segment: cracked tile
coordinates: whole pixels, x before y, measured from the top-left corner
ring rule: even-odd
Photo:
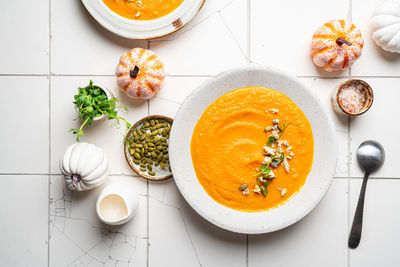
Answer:
[[[310,47],[311,41],[314,31],[325,23],[328,19],[339,19],[346,18],[349,4],[347,0],[337,0],[334,5],[327,6],[325,2],[317,0],[293,1],[289,3],[286,1],[276,1],[252,0],[250,7],[251,28],[250,31],[250,42],[251,60],[262,64],[280,68],[296,75],[318,75],[329,76],[346,75],[348,71],[331,74],[317,69],[313,63],[310,54]]]
[[[0,257],[2,266],[47,266],[47,252],[48,248],[47,244],[48,236],[48,176],[40,175],[2,175],[0,178],[0,186],[1,190],[0,197],[0,202],[3,203],[0,213],[0,226],[1,230],[0,241]]]
[[[206,75],[215,74],[232,67],[246,64],[246,60],[238,44],[242,44],[248,36],[238,31],[230,29],[230,21],[229,16],[233,16],[237,15],[239,19],[242,19],[240,5],[235,5],[235,10],[230,10],[222,15],[217,12],[211,12],[209,16],[195,24],[189,25],[174,35],[161,40],[150,41],[150,47],[161,59],[165,64],[166,69],[169,74],[189,75],[193,74],[198,75]],[[206,1],[206,6],[210,2],[218,2],[216,1]]]
[[[235,234],[221,229],[204,220],[184,201],[172,180],[160,185],[154,183],[150,184],[149,192],[150,196],[150,215],[149,220],[150,252],[149,256],[150,266],[159,266],[163,262],[163,266],[245,266],[246,244],[246,235]],[[160,257],[161,253],[167,253],[161,262]],[[173,246],[176,253],[167,248]],[[220,256],[229,254],[229,258]],[[168,232],[163,230],[168,228]]]
[[[208,78],[206,77],[174,77],[168,76],[165,80],[163,88],[156,96],[156,98],[160,98],[166,100],[176,103],[182,103],[189,94],[194,90],[203,82]]]
[[[287,228],[274,233],[259,235],[249,235],[249,266],[255,267],[260,266],[265,266],[267,262],[270,266],[299,266],[306,262],[308,266],[330,266],[334,267],[347,265],[347,224],[348,191],[347,193],[348,184],[347,180],[342,179],[334,180],[327,194],[321,202],[312,212],[299,222]]]
[[[174,118],[180,106],[180,104],[169,101],[164,99],[158,98],[154,98],[149,101],[149,114],[152,115],[162,115]]]
[[[71,144],[75,142],[75,138],[69,130],[73,128],[79,127],[80,122],[77,118],[77,112],[73,103],[73,97],[77,92],[78,87],[88,85],[90,78],[97,84],[114,92],[115,96],[119,97],[121,104],[127,106],[129,110],[127,115],[123,109],[118,112],[129,120],[132,124],[148,114],[148,101],[132,100],[127,97],[123,93],[116,89],[116,82],[115,77],[84,77],[51,77],[51,138],[52,142],[51,149],[51,173],[60,174],[59,165],[59,159],[67,147]],[[123,137],[125,130],[123,122],[121,123],[119,128],[114,127],[115,122],[106,120],[100,122],[96,122],[87,129],[85,129],[85,134],[81,140],[92,143],[104,149],[108,156],[110,161],[110,174],[120,174],[135,175],[125,160],[123,149]]]
[[[71,192],[64,185],[61,176],[51,176],[50,203],[50,266],[64,266],[69,264],[72,266],[88,265],[87,264],[95,266],[100,264],[105,265],[111,264],[118,266],[125,264],[132,267],[135,262],[143,263],[147,261],[147,254],[142,252],[147,250],[147,199],[143,195],[147,193],[147,183],[138,178],[126,176],[114,176],[110,177],[110,181],[123,183],[135,190],[141,195],[139,201],[139,210],[133,219],[129,222],[121,226],[109,226],[100,222],[95,211],[95,204],[98,196],[103,186],[86,192]],[[87,262],[88,257],[91,259]],[[61,211],[64,207],[65,211]],[[64,248],[68,248],[67,252]]]
[[[52,54],[51,59],[51,72],[57,74],[103,74],[113,75],[120,56],[135,47],[142,47],[146,48],[147,42],[138,40],[131,40],[120,37],[110,32],[104,28],[92,18],[80,1],[60,0],[51,0],[51,29],[52,35],[51,50]]]

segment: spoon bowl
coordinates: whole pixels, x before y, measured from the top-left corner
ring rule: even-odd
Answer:
[[[363,169],[368,173],[374,172],[375,171],[380,168],[383,164],[385,159],[385,153],[383,148],[382,145],[375,141],[371,140],[367,140],[362,143],[359,147],[357,151],[357,158],[358,162]]]

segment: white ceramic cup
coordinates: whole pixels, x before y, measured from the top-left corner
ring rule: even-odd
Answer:
[[[121,183],[111,183],[103,189],[98,197],[96,204],[96,211],[99,218],[103,223],[111,225],[120,225],[125,223],[132,219],[136,213],[139,205],[139,199],[137,194],[132,188]],[[110,220],[106,218],[102,212],[100,207],[102,200],[106,197],[111,195],[117,195],[122,199],[125,204],[127,210],[126,215],[120,218],[114,220]]]

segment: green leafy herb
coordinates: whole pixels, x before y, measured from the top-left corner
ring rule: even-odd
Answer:
[[[73,102],[76,106],[79,112],[78,116],[82,123],[79,129],[71,129],[72,133],[77,135],[76,140],[80,142],[80,137],[84,135],[83,129],[86,124],[87,127],[93,123],[93,119],[100,116],[105,115],[107,116],[109,120],[115,119],[118,126],[120,120],[124,121],[126,126],[126,132],[132,125],[124,118],[117,116],[117,112],[116,109],[121,108],[127,110],[127,108],[123,106],[117,106],[118,99],[114,98],[108,99],[108,98],[105,92],[101,87],[94,85],[91,79],[88,86],[78,88],[79,92],[78,94],[74,96],[75,101]]]
[[[276,139],[273,135],[269,136],[269,137],[268,141],[266,145],[269,146],[277,142],[282,136],[287,128],[290,124],[290,123],[288,124],[283,124],[283,126],[282,127],[278,126],[278,128],[281,132],[279,137],[277,138]]]

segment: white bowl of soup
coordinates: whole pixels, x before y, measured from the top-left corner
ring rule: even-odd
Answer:
[[[310,212],[319,202],[327,191],[334,175],[337,153],[336,133],[332,118],[312,92],[296,78],[275,69],[251,66],[232,69],[207,80],[188,96],[177,113],[171,130],[169,152],[171,167],[176,184],[186,201],[205,219],[222,228],[235,232],[251,234],[272,232],[286,227],[298,221]]]
[[[205,0],[160,0],[156,1],[150,0],[82,0],[82,2],[92,17],[104,27],[115,34],[131,39],[152,39],[161,37],[172,33],[180,29],[190,21],[198,12],[201,8]]]

